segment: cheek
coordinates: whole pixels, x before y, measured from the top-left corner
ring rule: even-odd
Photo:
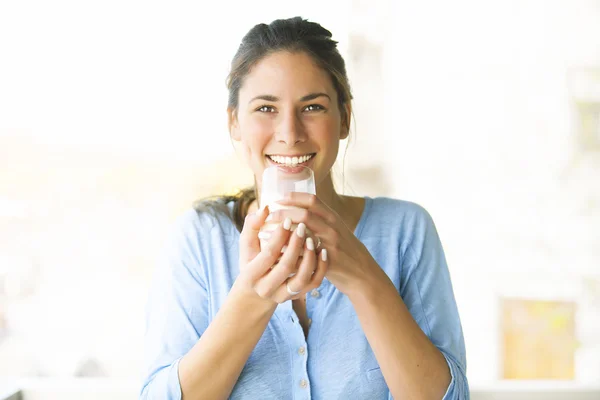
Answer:
[[[326,146],[328,149],[332,146],[335,146],[336,143],[339,142],[339,124],[336,123],[336,121],[328,120],[324,120],[322,121],[315,121],[310,127],[306,127],[314,134],[312,135],[322,146]]]
[[[340,125],[334,120],[330,120],[328,121],[324,121],[315,132],[316,133],[315,138],[318,138],[319,146],[322,151],[326,149],[326,154],[324,160],[325,164],[331,164],[335,163],[339,149],[340,137],[339,139]]]
[[[265,147],[269,142],[272,136],[271,123],[264,118],[247,118],[242,125],[242,141],[244,142],[247,152],[252,153],[262,153]]]

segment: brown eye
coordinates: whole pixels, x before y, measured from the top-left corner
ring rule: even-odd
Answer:
[[[306,112],[307,111],[316,111],[325,110],[323,109],[325,108],[318,104],[312,104],[305,107]]]
[[[266,113],[270,113],[275,112],[275,111],[274,107],[265,105],[258,108],[257,111]]]

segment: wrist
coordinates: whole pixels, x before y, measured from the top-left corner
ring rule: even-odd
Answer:
[[[274,312],[278,304],[278,303],[273,300],[260,297],[253,288],[242,284],[237,279],[234,283],[230,292],[230,297],[236,300],[238,300],[248,308],[253,309],[263,310],[266,312]]]
[[[395,287],[385,272],[376,264],[371,268],[369,269],[369,273],[358,278],[350,285],[346,292],[346,294],[352,302],[357,301],[370,301],[380,296],[383,292],[392,288],[396,291]]]

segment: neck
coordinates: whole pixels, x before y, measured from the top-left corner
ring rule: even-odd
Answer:
[[[336,192],[332,182],[331,172],[326,177],[321,183],[317,185],[317,197],[324,203],[338,214],[341,216],[345,216],[348,213],[346,209],[347,207],[343,197]]]

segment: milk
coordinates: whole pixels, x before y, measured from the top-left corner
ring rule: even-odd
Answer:
[[[277,201],[284,199],[287,194],[291,192],[300,192],[316,194],[313,170],[307,167],[303,167],[299,172],[293,173],[289,173],[282,169],[275,166],[267,168],[263,173],[260,202],[261,206],[268,205],[270,213],[278,210],[300,208],[278,204]],[[271,232],[275,230],[282,221],[280,222],[266,222],[260,230],[262,232]],[[260,239],[260,243],[261,249],[268,244],[269,238]],[[292,222],[291,231],[294,232],[298,225]],[[310,232],[307,228],[305,238]],[[284,246],[282,253],[286,250]]]

